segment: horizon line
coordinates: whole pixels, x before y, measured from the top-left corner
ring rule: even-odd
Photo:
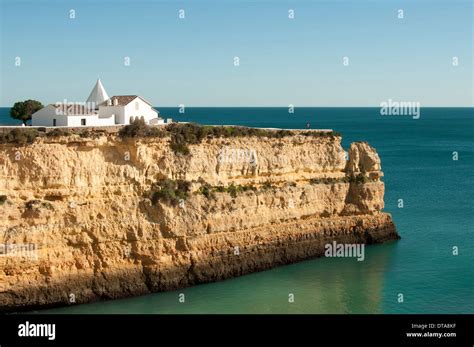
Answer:
[[[188,108],[289,108],[289,105],[281,106],[200,106],[184,105],[185,109]],[[378,108],[383,107],[379,105],[375,106],[309,106],[305,105],[301,106],[292,105],[294,109],[301,108]],[[462,106],[421,106],[420,104],[420,108],[474,108],[474,105],[468,106],[460,105]],[[172,106],[151,106],[154,108],[176,108],[178,109],[182,106],[178,105]],[[0,108],[11,108],[14,106],[0,106]],[[48,103],[43,106],[49,105]]]

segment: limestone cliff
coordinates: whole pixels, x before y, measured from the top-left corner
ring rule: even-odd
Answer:
[[[135,139],[122,140],[112,133],[95,139],[76,136],[56,138],[42,138],[28,146],[0,145],[0,242],[6,250],[11,245],[34,245],[36,257],[7,254],[0,255],[0,309],[13,311],[49,305],[68,305],[72,298],[77,303],[136,295],[188,286],[197,283],[218,280],[322,255],[325,243],[335,241],[343,243],[376,243],[398,238],[390,216],[382,212],[384,189],[379,156],[367,143],[355,143],[350,146],[348,161],[338,136],[305,136],[295,131],[295,135],[279,138],[253,137],[209,138],[190,146],[190,155],[177,155],[170,150],[169,138]],[[163,179],[178,180],[190,183],[187,198],[174,203],[152,199],[153,187]],[[210,195],[201,193],[203,187],[217,187]],[[228,186],[253,188],[229,192]]]

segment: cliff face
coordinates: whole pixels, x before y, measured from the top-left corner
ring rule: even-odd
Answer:
[[[279,139],[251,137],[205,139],[201,144],[190,145],[191,155],[176,155],[170,150],[169,139],[120,140],[113,135],[92,139],[83,139],[77,136],[38,140],[32,145],[18,147],[8,144],[0,145],[0,214],[0,242],[5,252],[10,246],[10,254],[0,255],[0,310],[14,310],[49,305],[81,303],[99,299],[115,298],[183,287],[197,283],[218,280],[324,254],[324,245],[335,240],[341,243],[376,243],[398,238],[390,216],[382,212],[384,188],[379,158],[375,150],[365,143],[351,144],[347,161],[339,137],[310,137],[296,134]],[[165,178],[189,182],[188,197],[172,203],[151,200],[154,185]],[[25,257],[18,254],[19,245],[33,245],[36,249]],[[210,196],[198,192],[204,186],[217,187]],[[253,187],[229,193],[228,186]],[[11,244],[17,244],[17,256],[12,253]]]

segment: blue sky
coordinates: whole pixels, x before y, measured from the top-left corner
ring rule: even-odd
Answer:
[[[419,0],[399,1],[241,1],[104,1],[43,1],[1,0],[1,67],[0,106],[10,106],[16,101],[31,98],[47,104],[67,99],[71,101],[85,101],[99,74],[109,95],[139,94],[156,106],[275,106],[377,106],[384,100],[417,101],[424,106],[473,106],[473,6],[470,0],[423,1]],[[185,9],[185,20],[177,18],[179,9]],[[295,9],[295,19],[288,19],[288,9]],[[69,19],[69,10],[74,8],[76,19]],[[404,10],[404,19],[397,18],[399,8]],[[452,57],[458,57],[459,66],[452,66]],[[234,66],[234,56],[240,57],[240,66]],[[342,65],[344,56],[349,57],[349,66]],[[21,66],[15,66],[15,57],[21,57]],[[124,66],[124,57],[130,57],[130,66]]]

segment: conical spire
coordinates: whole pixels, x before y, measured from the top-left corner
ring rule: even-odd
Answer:
[[[87,103],[95,103],[96,107],[97,107],[102,103],[109,99],[109,97],[102,84],[99,78],[96,83],[87,100]]]

